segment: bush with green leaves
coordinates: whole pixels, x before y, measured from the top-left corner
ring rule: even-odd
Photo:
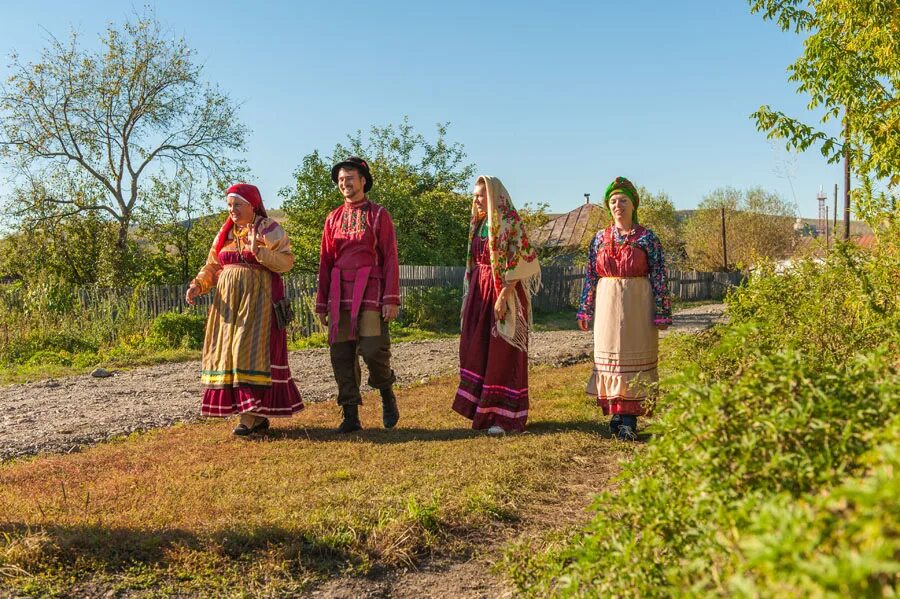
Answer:
[[[736,596],[812,597],[826,595],[838,597],[885,597],[894,591],[900,570],[900,478],[895,474],[900,468],[900,451],[896,440],[900,437],[900,419],[895,418],[886,428],[877,446],[859,459],[866,470],[864,475],[846,479],[836,487],[798,500],[786,493],[779,494],[752,515],[746,527],[736,539],[738,548],[727,586]]]
[[[900,250],[894,236],[887,235],[873,252],[841,247],[822,264],[803,264],[783,275],[764,268],[728,297],[730,323],[700,337],[667,341],[677,346],[669,359],[679,360],[679,372],[664,383],[652,442],[623,470],[618,488],[595,499],[596,515],[584,531],[556,552],[509,558],[528,569],[515,577],[523,591],[536,595],[643,597],[723,597],[892,596],[900,574],[897,489],[891,475],[900,434],[896,415],[900,410],[900,285]]]
[[[38,332],[33,334],[15,339],[5,346],[0,353],[0,362],[8,365],[17,364],[38,364],[43,363],[65,365],[70,365],[72,354],[87,352],[97,352],[98,344],[93,340],[84,338],[79,335],[60,332],[52,332],[42,333]]]
[[[459,330],[462,295],[462,290],[458,287],[449,286],[443,287],[413,288],[405,296],[399,322],[405,326],[410,326],[432,331],[446,332]]]
[[[155,318],[150,327],[150,333],[147,339],[148,344],[158,349],[182,348],[189,349],[200,349],[203,345],[205,330],[206,317],[192,312],[167,312]]]

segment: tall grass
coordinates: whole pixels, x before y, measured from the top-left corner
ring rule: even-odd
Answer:
[[[153,358],[148,354],[178,350],[197,350],[202,342],[203,315],[193,312],[164,314],[154,319],[139,303],[140,289],[129,295],[110,294],[98,289],[76,291],[47,284],[28,288],[11,285],[0,288],[0,368],[6,371],[39,374],[43,370],[50,373],[63,368],[87,368],[101,361],[120,361],[133,362]]]

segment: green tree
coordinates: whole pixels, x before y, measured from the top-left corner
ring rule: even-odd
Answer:
[[[125,252],[115,252],[117,226],[112,220],[97,212],[58,214],[50,211],[36,214],[27,221],[15,221],[7,225],[9,232],[2,241],[3,249],[0,255],[0,273],[3,277],[23,281],[26,285],[51,281],[69,287],[99,284],[109,286],[115,284],[117,270],[125,260],[131,261],[136,253],[136,245],[130,240]],[[48,193],[36,181],[31,188],[17,188],[12,196],[24,203],[33,202],[32,196]]]
[[[900,182],[900,36],[900,5],[894,0],[750,0],[751,11],[778,23],[782,29],[807,34],[802,55],[788,68],[789,80],[797,83],[798,91],[809,96],[809,108],[822,111],[821,124],[840,119],[848,119],[850,135],[847,141],[853,171],[862,182],[860,189],[854,191],[855,212],[872,223],[890,210],[890,194],[874,191],[884,183],[894,189]],[[845,140],[831,135],[819,128],[764,105],[752,115],[761,131],[765,131],[769,138],[785,139],[788,147],[800,150],[817,147],[830,162],[838,162],[844,154]]]
[[[530,234],[537,229],[551,221],[547,211],[549,208],[549,204],[545,202],[540,202],[533,204],[527,202],[520,206],[517,210],[521,218],[526,231]]]
[[[218,185],[209,185],[207,181],[198,181],[185,171],[172,178],[154,178],[150,192],[152,199],[146,202],[136,219],[140,224],[138,233],[143,244],[141,268],[137,276],[140,282],[152,284],[181,284],[189,281],[205,262],[212,242],[225,217],[219,212],[215,212],[212,199],[218,195]]]
[[[447,141],[448,124],[438,124],[436,137],[432,140],[418,134],[405,118],[399,125],[375,126],[365,135],[360,131],[349,136],[346,144],[338,144],[326,160],[317,150],[306,156],[294,173],[295,185],[279,191],[288,220],[286,225],[297,260],[297,270],[317,272],[322,227],[327,214],[342,202],[342,196],[331,181],[330,170],[333,164],[349,155],[360,155],[368,161],[374,180],[374,187],[368,195],[371,200],[385,206],[391,214],[397,231],[399,258],[403,264],[446,265],[461,264],[465,261],[471,201],[470,191],[475,173],[474,166],[467,164],[463,145]]]
[[[48,193],[28,195],[29,203],[13,202],[11,212],[27,221],[39,218],[60,219],[84,213],[99,213],[118,224],[115,246],[123,256],[128,250],[128,235],[136,214],[149,195],[148,179],[165,177],[164,165],[219,180],[228,179],[238,163],[229,157],[244,147],[245,129],[236,117],[236,108],[225,94],[201,81],[201,68],[184,39],[171,39],[154,18],[144,16],[117,28],[111,25],[96,52],[82,48],[74,32],[67,44],[53,38],[37,63],[24,63],[14,54],[12,58],[12,74],[0,90],[0,158],[11,167],[21,180],[41,180]],[[69,194],[73,188],[88,188],[92,193]]]
[[[0,240],[0,277],[24,281],[25,285],[46,280],[53,280],[69,286],[76,285],[93,285],[105,279],[110,259],[107,250],[114,245],[116,232],[113,224],[95,214],[71,216],[61,221],[49,221],[42,226],[17,231]]]
[[[761,188],[753,188],[746,191],[727,187],[716,189],[704,198],[692,216],[685,222],[683,233],[688,266],[698,270],[720,270],[724,269],[721,229],[721,209],[725,208],[728,268],[746,268],[762,258],[780,259],[790,255],[794,247],[794,236],[793,225],[796,213],[795,207],[783,200],[776,194],[767,192]]]
[[[679,224],[676,218],[674,205],[668,194],[664,191],[653,193],[642,186],[638,188],[639,202],[638,217],[642,225],[653,230],[662,243],[667,268],[678,268],[684,261],[684,245]]]

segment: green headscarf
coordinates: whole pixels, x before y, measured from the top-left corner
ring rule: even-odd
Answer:
[[[638,216],[639,196],[636,188],[627,178],[619,176],[614,179],[606,188],[604,202],[611,217],[612,215],[608,202],[611,196],[617,193],[622,193],[629,197],[634,206],[633,219],[633,224],[638,224]]]

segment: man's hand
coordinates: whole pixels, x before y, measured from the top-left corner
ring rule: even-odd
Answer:
[[[322,327],[327,327],[328,325],[328,314],[326,313],[317,313],[316,315],[318,320]]]
[[[382,315],[385,322],[390,322],[396,319],[399,313],[399,306],[394,304],[385,304],[382,308]]]

